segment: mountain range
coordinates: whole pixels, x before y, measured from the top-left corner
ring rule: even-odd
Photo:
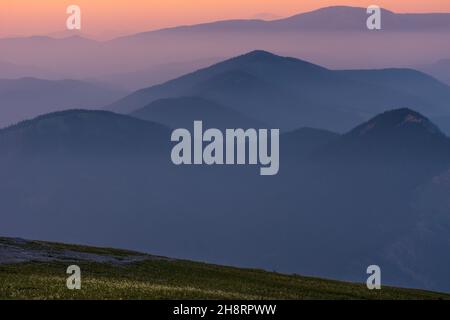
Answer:
[[[269,21],[256,19],[250,20],[233,20],[219,21],[188,26],[182,26],[141,33],[136,35],[121,37],[114,41],[121,41],[150,36],[156,33],[197,32],[237,32],[250,32],[254,31],[263,32],[302,31],[302,32],[321,31],[335,32],[352,31],[369,31],[366,28],[366,21],[369,15],[366,8],[345,6],[330,6],[288,17]],[[448,32],[450,28],[450,13],[396,13],[385,9],[381,9],[382,25],[384,30],[391,32],[431,31],[436,32]]]
[[[412,110],[403,108],[382,113],[343,134],[303,127],[281,135],[281,164],[279,176],[261,177],[253,166],[174,166],[170,160],[170,129],[157,123],[104,111],[73,110],[48,114],[0,131],[0,190],[1,234],[39,239],[89,243],[150,251],[156,254],[233,265],[253,267],[354,281],[365,281],[367,265],[378,264],[382,268],[384,283],[412,287],[448,291],[450,262],[443,253],[448,245],[449,224],[448,207],[448,173],[450,169],[449,139],[427,118]],[[179,121],[190,121],[182,116]]]
[[[106,107],[115,112],[139,114],[141,109],[152,103],[165,105],[160,112],[165,112],[167,117],[172,116],[170,104],[176,105],[179,98],[186,97],[195,97],[210,101],[258,121],[283,130],[291,130],[303,126],[321,128],[341,132],[347,131],[352,127],[378,113],[398,107],[408,107],[419,111],[428,116],[450,115],[450,109],[447,103],[450,99],[450,87],[421,72],[409,69],[353,70],[331,70],[299,59],[278,56],[268,52],[259,50],[250,52],[183,76],[162,84],[139,90]],[[148,111],[146,119],[152,119]]]
[[[0,127],[5,126],[49,112],[75,108],[94,109],[109,103],[105,109],[127,114],[131,112],[138,117],[163,123],[171,127],[181,122],[184,126],[196,117],[204,116],[206,120],[221,126],[234,121],[237,126],[272,126],[287,131],[300,127],[313,127],[340,132],[344,132],[378,113],[395,108],[408,107],[423,113],[437,123],[446,133],[450,132],[446,120],[450,113],[447,103],[450,97],[450,87],[426,74],[412,69],[400,68],[348,70],[334,70],[295,58],[280,56],[261,50],[256,50],[209,66],[158,85],[147,87],[129,94],[111,84],[114,78],[128,79],[131,88],[135,76],[142,84],[155,82],[157,78],[146,78],[146,72],[116,75],[105,82],[99,82],[93,78],[86,80],[47,80],[35,78],[0,79]],[[178,65],[175,69],[179,71],[189,69],[187,65]],[[159,69],[152,69],[159,74],[165,73]],[[214,107],[216,114],[209,112]],[[175,121],[175,115],[182,117]],[[223,121],[218,118],[229,119]],[[172,75],[177,73],[174,69]]]
[[[323,8],[285,18],[270,21],[258,20],[230,20],[144,32],[106,41],[97,41],[78,35],[61,38],[54,38],[46,36],[0,39],[0,48],[3,60],[18,66],[36,66],[50,74],[55,73],[64,78],[79,79],[94,79],[98,81],[112,83],[118,87],[136,90],[141,86],[157,84],[200,67],[199,61],[218,61],[225,57],[229,57],[258,48],[282,55],[302,58],[333,69],[358,69],[429,65],[437,61],[450,58],[450,46],[447,41],[450,32],[449,13],[435,14],[403,14],[382,10],[382,30],[370,31],[366,28],[367,9],[341,6]],[[30,67],[27,76],[41,77],[42,73]]]

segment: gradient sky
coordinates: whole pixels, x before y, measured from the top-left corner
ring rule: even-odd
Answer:
[[[348,5],[366,7],[373,4],[398,12],[450,12],[450,0],[351,0],[347,1],[327,0],[182,0],[37,0],[1,0],[0,7],[0,37],[13,36],[46,35],[65,30],[65,22],[67,18],[66,9],[68,5],[75,4],[80,6],[82,10],[82,32],[88,35],[104,38],[184,24],[192,24],[226,19],[241,18],[251,18],[263,16],[272,17],[284,17],[326,6],[339,5]]]

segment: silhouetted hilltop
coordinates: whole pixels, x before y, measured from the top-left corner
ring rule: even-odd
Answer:
[[[450,98],[450,88],[431,77],[417,71],[405,69],[334,71],[297,59],[278,56],[265,51],[257,50],[222,62],[186,75],[157,86],[142,89],[108,106],[108,109],[123,113],[133,112],[159,99],[176,98],[187,96],[199,97],[232,109],[250,118],[284,130],[290,130],[300,127],[314,127],[340,132],[346,131],[372,116],[376,114],[399,106],[412,108],[428,115],[449,114],[450,110],[447,103]]]
[[[69,110],[43,115],[31,120],[24,121],[16,125],[0,130],[0,147],[3,157],[9,157],[16,153],[17,155],[53,153],[83,155],[87,153],[92,155],[107,152],[117,154],[131,152],[139,152],[148,153],[169,149],[164,142],[170,135],[169,129],[162,125],[137,119],[127,116],[105,111]]]

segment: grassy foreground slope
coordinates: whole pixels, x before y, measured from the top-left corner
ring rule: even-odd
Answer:
[[[260,270],[235,268],[153,256],[130,251],[33,241],[27,241],[20,239],[0,238],[0,299],[449,299],[450,295],[416,290],[384,287],[377,291],[369,291],[364,285],[306,277],[277,274]],[[67,267],[73,264],[80,266],[82,274],[82,289],[71,291],[66,288]]]

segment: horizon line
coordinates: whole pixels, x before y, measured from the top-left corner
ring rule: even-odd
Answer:
[[[84,33],[80,31],[60,30],[49,33],[43,34],[15,35],[13,34],[0,37],[0,40],[11,40],[31,38],[45,38],[55,40],[62,40],[76,37],[79,38],[99,42],[107,42],[119,39],[133,36],[147,33],[165,31],[180,28],[198,26],[231,21],[250,21],[273,22],[280,21],[298,16],[303,14],[307,14],[326,9],[337,8],[342,8],[367,9],[366,7],[346,5],[333,5],[331,6],[319,7],[315,9],[311,10],[302,11],[273,19],[251,18],[235,18],[212,20],[190,24],[181,24],[162,27],[140,31],[138,31],[107,37],[103,37],[98,34]],[[379,7],[383,10],[391,13],[401,15],[406,14],[431,15],[450,14],[450,12],[415,12],[411,11],[405,12],[394,11],[389,9],[386,7]],[[69,35],[60,37],[53,35],[58,33],[66,33]]]

